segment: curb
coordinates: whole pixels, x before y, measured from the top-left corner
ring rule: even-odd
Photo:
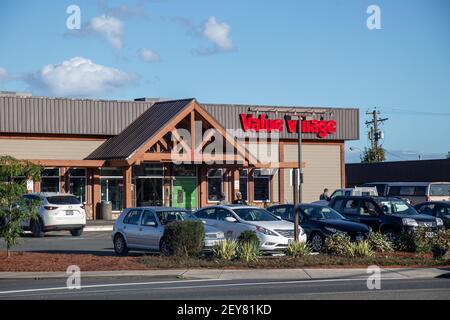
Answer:
[[[261,279],[284,280],[303,280],[338,279],[366,279],[373,273],[368,273],[367,269],[363,268],[357,269],[306,269],[271,269],[249,270],[209,269],[184,269],[162,270],[136,270],[114,271],[92,271],[82,272],[82,277],[145,277],[156,278],[167,277],[183,279],[236,280],[252,280]],[[450,269],[428,268],[413,268],[409,269],[403,268],[380,268],[382,278],[387,279],[426,279],[450,276]],[[67,272],[0,272],[0,279],[35,279],[68,278]]]
[[[98,226],[87,226],[83,229],[85,233],[86,232],[103,231],[113,231],[113,226],[111,225],[100,225]]]

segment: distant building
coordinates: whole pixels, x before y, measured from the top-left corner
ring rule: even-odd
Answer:
[[[450,159],[439,159],[437,160],[426,160],[402,161],[375,163],[366,163],[346,164],[346,182],[348,188],[368,182],[450,182]]]

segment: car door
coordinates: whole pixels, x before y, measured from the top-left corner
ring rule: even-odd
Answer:
[[[381,217],[382,213],[379,211],[378,206],[371,200],[367,199],[365,200],[361,200],[360,202],[360,206],[358,211],[359,217],[358,216],[358,221],[367,225],[372,228],[372,230],[377,231],[378,231],[382,222],[382,218]]]
[[[201,220],[206,224],[215,227],[217,227],[217,219],[216,208],[214,207],[210,207],[212,208],[208,208],[202,209],[200,210],[195,213],[195,216]]]
[[[143,247],[142,248],[154,250],[159,250],[159,241],[162,236],[163,232],[163,227],[158,221],[154,211],[150,210],[144,210],[142,214],[141,224],[139,230],[140,232],[138,244]]]
[[[351,220],[358,222],[359,220],[359,205],[360,201],[358,199],[354,199],[350,198],[350,199],[345,199],[342,207],[341,212],[345,217]]]
[[[217,223],[216,226],[219,230],[223,231],[227,239],[237,239],[243,231],[248,230],[248,226],[239,222],[235,214],[228,210],[224,208],[216,208]],[[236,219],[236,222],[230,222],[226,221],[227,216]]]
[[[127,245],[130,247],[135,247],[139,246],[140,228],[140,222],[141,218],[142,210],[138,209],[130,209],[127,213],[123,220],[123,224],[122,231],[126,237]]]
[[[433,203],[425,203],[416,208],[416,209],[420,214],[424,214],[434,216],[436,215],[436,210],[435,210],[436,205]]]

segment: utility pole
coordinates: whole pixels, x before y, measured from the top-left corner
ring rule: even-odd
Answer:
[[[383,138],[383,134],[379,129],[379,124],[384,122],[388,120],[388,118],[378,118],[380,112],[375,109],[374,110],[370,112],[366,112],[366,116],[367,115],[373,116],[371,121],[367,121],[364,123],[368,126],[371,126],[370,131],[369,138],[371,142],[371,149],[373,150],[378,149],[379,145],[379,140]]]

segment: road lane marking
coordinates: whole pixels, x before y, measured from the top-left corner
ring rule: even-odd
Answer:
[[[211,279],[201,279],[197,280],[183,280],[165,281],[143,282],[127,283],[107,284],[87,285],[81,286],[80,290],[84,289],[93,288],[110,287],[133,286],[137,286],[157,284],[167,284],[179,282],[181,281],[186,282],[200,282],[211,281]],[[29,289],[16,290],[6,291],[0,291],[0,295],[5,294],[18,293],[35,292],[52,291],[65,290],[69,290],[66,285],[63,287],[41,288]],[[221,281],[220,278],[216,280]],[[75,290],[78,292],[79,290]]]
[[[200,288],[226,287],[237,286],[273,285],[280,284],[318,283],[331,282],[356,281],[365,281],[365,278],[350,278],[344,279],[329,279],[307,280],[276,281],[262,282],[249,282],[239,283],[219,284],[215,284],[200,286],[184,286],[156,288],[154,289],[162,289],[166,290],[173,289]],[[142,282],[120,283],[89,285],[81,286],[80,291],[81,289],[114,287],[133,286],[152,285],[156,284],[193,283],[207,282],[222,281],[226,281],[226,279],[200,279],[196,280],[184,280],[164,281]],[[7,294],[50,291],[69,290],[66,286],[62,287],[42,288],[2,291],[0,291],[0,295]],[[405,280],[405,278],[390,278],[384,280]],[[236,280],[227,280],[231,282]]]

